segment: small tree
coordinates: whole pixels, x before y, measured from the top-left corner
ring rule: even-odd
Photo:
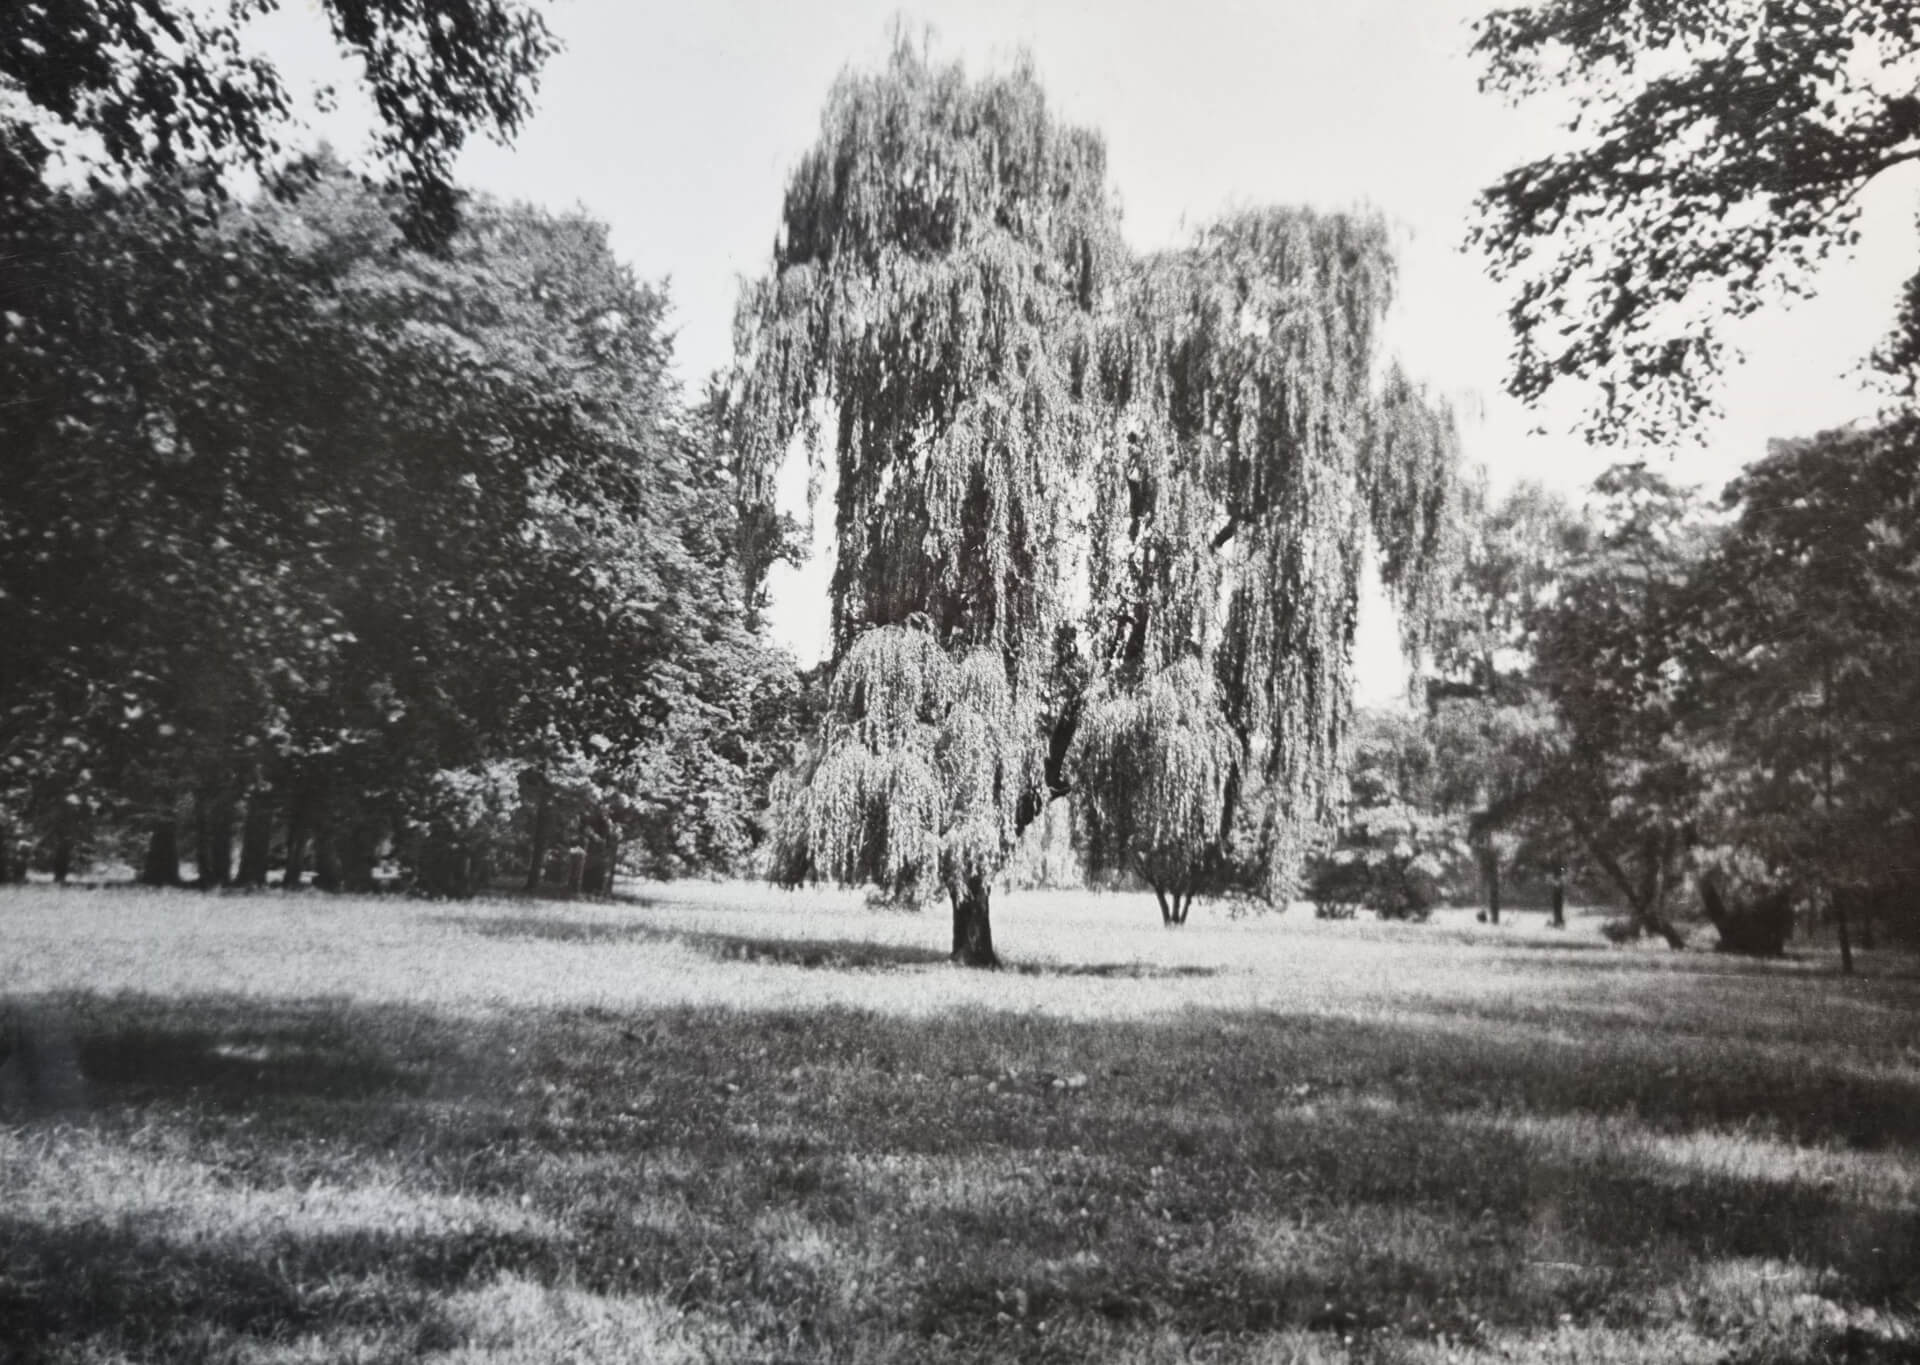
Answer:
[[[1638,464],[1609,469],[1595,483],[1601,522],[1589,549],[1571,564],[1565,586],[1552,608],[1541,615],[1535,676],[1559,717],[1561,728],[1544,750],[1536,792],[1594,867],[1625,900],[1636,931],[1655,932],[1677,948],[1686,938],[1672,918],[1671,905],[1687,879],[1713,755],[1689,728],[1692,699],[1686,662],[1694,626],[1690,578],[1709,543],[1692,493]]]
[[[1322,918],[1350,914],[1352,906],[1363,906],[1388,919],[1424,919],[1458,875],[1467,855],[1465,812],[1442,805],[1442,769],[1428,718],[1370,711],[1360,717],[1347,799],[1340,823],[1327,844],[1309,860],[1307,887]]]

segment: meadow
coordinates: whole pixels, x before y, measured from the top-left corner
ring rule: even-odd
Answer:
[[[961,1361],[1799,1362],[1920,1360],[1920,965],[1882,953],[1844,980],[1823,948],[1771,963],[1605,944],[1592,917],[1554,933],[1533,913],[1496,928],[1454,913],[1421,926],[1197,913],[1184,931],[1162,931],[1150,897],[1018,892],[996,898],[999,973],[948,966],[945,917],[869,909],[854,895],[676,884],[602,904],[0,888],[0,1004],[11,1049],[0,1082],[0,1361],[110,1362]]]

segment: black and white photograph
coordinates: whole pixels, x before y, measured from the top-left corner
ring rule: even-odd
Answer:
[[[1876,0],[0,0],[0,1365],[1909,1365],[1920,1360],[1920,4]]]

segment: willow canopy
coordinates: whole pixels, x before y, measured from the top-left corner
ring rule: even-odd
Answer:
[[[1284,895],[1306,838],[1339,797],[1360,572],[1369,531],[1414,633],[1424,618],[1429,571],[1447,552],[1456,460],[1452,421],[1376,353],[1394,274],[1384,226],[1370,218],[1286,210],[1245,212],[1206,230],[1186,249],[1142,258],[1126,250],[1098,135],[1056,121],[1029,66],[977,80],[902,43],[881,72],[844,75],[831,92],[819,140],[790,180],[771,272],[742,298],[732,418],[744,484],[764,490],[796,441],[833,476],[838,555],[832,585],[834,676],[828,719],[787,789],[779,874],[943,891],[953,904],[955,957],[990,964],[989,886],[1023,829],[1051,798],[1074,792],[1084,804],[1093,870],[1138,876],[1156,888],[1169,921],[1235,879]]]

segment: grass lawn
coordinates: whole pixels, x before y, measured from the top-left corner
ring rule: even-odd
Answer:
[[[616,904],[0,889],[0,1002],[17,1041],[0,1079],[0,1361],[129,1361],[1189,1361],[1920,1361],[1920,967],[1869,953],[1861,977],[1842,981],[1821,951],[1776,965],[1603,944],[1590,919],[1556,935],[1534,915],[1494,929],[1457,915],[1423,927],[1199,914],[1183,932],[1163,932],[1150,898],[1014,892],[997,900],[995,933],[1010,970],[968,973],[942,961],[946,919],[867,910],[855,897],[696,885],[649,890]]]

